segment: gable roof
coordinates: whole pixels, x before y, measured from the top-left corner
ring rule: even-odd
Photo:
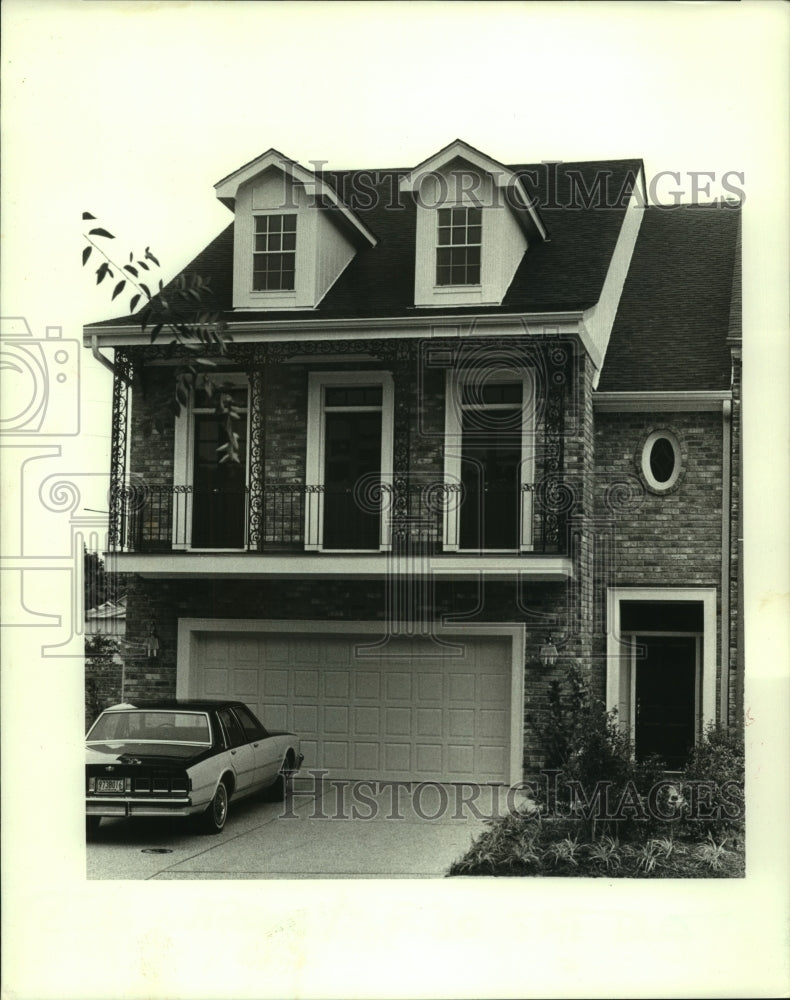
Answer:
[[[322,176],[307,169],[273,148],[269,148],[266,152],[225,177],[214,185],[217,198],[232,210],[240,187],[271,169],[278,170],[297,183],[303,185],[316,204],[335,210],[351,232],[372,246],[376,246],[376,239],[361,221],[357,215],[342,202],[333,188],[324,182]]]
[[[459,159],[491,177],[495,188],[508,193],[508,202],[520,223],[531,236],[536,235],[541,239],[546,239],[546,230],[536,206],[525,189],[522,180],[514,170],[494,159],[462,140],[458,138],[422,162],[399,179],[400,192],[418,192],[424,179],[445,168],[451,168]]]
[[[508,167],[538,209],[550,239],[533,242],[521,261],[502,305],[445,309],[442,314],[521,313],[582,311],[598,302],[632,189],[644,171],[641,159],[566,163],[515,164]],[[212,308],[222,311],[228,320],[262,321],[352,318],[390,318],[436,315],[436,310],[413,307],[416,236],[416,203],[413,193],[400,191],[400,180],[411,171],[395,167],[387,170],[355,170],[324,172],[320,180],[377,239],[376,245],[361,245],[352,261],[316,308],[304,311],[248,310],[232,311],[233,223],[224,230],[184,268],[183,274],[196,273],[209,280],[213,293]],[[139,325],[135,316],[93,323],[88,329]],[[607,179],[598,199],[588,196],[601,178]]]
[[[598,387],[599,391],[645,391],[724,390],[730,388],[731,362],[728,333],[732,336],[734,321],[731,312],[737,311],[739,207],[731,205],[649,207],[645,212],[635,250],[622,293]]]

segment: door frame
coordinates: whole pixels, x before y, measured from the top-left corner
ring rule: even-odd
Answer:
[[[385,623],[369,621],[282,620],[178,618],[176,698],[187,699],[191,697],[196,674],[193,666],[197,660],[197,638],[202,632],[277,633],[294,636],[319,637],[323,635],[343,635],[380,636],[385,628]],[[523,780],[525,639],[526,629],[525,625],[495,624],[456,626],[444,626],[437,623],[434,628],[437,638],[460,640],[487,637],[508,639],[510,647],[510,731],[509,780],[511,785],[519,783]],[[395,627],[406,627],[402,622]]]
[[[533,499],[532,489],[535,472],[535,379],[531,369],[522,367],[511,371],[486,372],[485,384],[521,382],[522,388],[521,419],[521,461],[519,471],[520,499],[517,547],[506,552],[527,552],[533,550],[532,525]],[[460,368],[447,370],[445,385],[445,446],[444,473],[446,486],[461,493],[463,436],[462,430],[463,390],[467,383],[474,383],[480,379],[480,373],[473,369]],[[445,510],[443,530],[443,548],[445,552],[471,553],[498,550],[460,549],[460,507],[458,503],[448,503]]]
[[[379,369],[337,372],[310,372],[308,377],[307,436],[305,476],[308,489],[305,506],[305,551],[323,552],[323,500],[325,445],[325,389],[329,387],[363,385],[380,385],[382,389],[381,422],[381,483],[392,486],[393,478],[394,382],[392,374]],[[380,519],[380,539],[379,552],[391,549],[390,518],[386,516],[386,502],[382,494],[382,513]],[[332,549],[331,553],[336,554],[345,551],[371,551]],[[310,492],[309,487],[317,487],[317,492]]]
[[[703,630],[698,645],[697,681],[695,699],[695,718],[699,720],[698,730],[695,734],[695,742],[708,724],[716,722],[717,633],[718,629],[716,609],[717,591],[716,587],[683,588],[609,587],[607,591],[607,636],[606,701],[608,709],[617,711],[621,725],[634,735],[634,715],[635,673],[632,669],[633,645],[630,640],[631,632],[624,635],[621,630],[620,601],[638,601],[654,603],[692,601],[703,605]],[[699,632],[686,632],[677,634],[700,636]],[[651,630],[643,630],[635,634],[649,635]],[[664,632],[655,634],[671,635],[675,632]]]
[[[247,395],[247,403],[244,416],[246,438],[244,462],[244,476],[245,492],[243,545],[229,549],[196,547],[191,545],[192,533],[194,470],[195,420],[197,415],[206,415],[213,412],[213,407],[196,407],[194,386],[190,386],[187,405],[182,407],[175,418],[173,476],[174,487],[182,485],[188,488],[184,493],[174,490],[173,496],[171,548],[175,551],[189,551],[214,553],[246,551],[249,540],[249,467],[251,419],[251,394],[250,379],[246,373],[219,371],[215,376],[220,388],[226,384],[235,388],[245,388]]]

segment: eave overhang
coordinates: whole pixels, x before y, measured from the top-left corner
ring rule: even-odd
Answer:
[[[646,391],[602,392],[593,394],[593,407],[599,412],[687,412],[720,411],[724,403],[732,400],[732,393],[728,390],[698,390],[694,391]]]
[[[431,315],[364,318],[303,318],[268,320],[242,318],[244,312],[235,313],[240,317],[228,319],[227,325],[235,343],[297,340],[304,333],[305,338],[330,340],[349,339],[416,338],[435,335],[438,330],[444,336],[484,336],[488,334],[523,336],[537,336],[548,333],[565,334],[583,333],[584,310],[568,310],[553,312],[518,313],[471,313],[460,315]],[[110,347],[131,346],[144,347],[150,343],[150,333],[124,322],[118,325],[86,326],[83,332],[84,346]]]
[[[279,555],[244,553],[209,553],[205,552],[148,555],[133,553],[104,553],[108,572],[134,573],[147,578],[172,579],[210,579],[226,578],[255,580],[266,579],[389,579],[392,575],[412,577],[422,575],[446,581],[487,579],[516,580],[523,582],[564,582],[573,577],[572,560],[567,556],[473,555],[442,555],[429,558],[417,568],[410,563],[405,569],[399,571],[399,561],[387,553],[353,554],[306,553],[302,555]]]

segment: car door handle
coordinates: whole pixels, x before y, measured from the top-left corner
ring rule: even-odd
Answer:
[[[229,752],[231,752],[231,755],[235,755],[237,751],[234,749],[233,749]]]
[[[259,747],[259,744],[257,742],[253,744],[254,749]]]

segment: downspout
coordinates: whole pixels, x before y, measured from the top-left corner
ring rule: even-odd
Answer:
[[[100,352],[98,344],[98,336],[95,334],[91,334],[91,349],[93,357],[109,371],[115,376],[118,373],[127,385],[131,385],[131,381],[127,375],[118,372],[116,368],[112,362]]]
[[[732,403],[730,399],[722,402],[722,435],[723,439],[722,466],[722,519],[721,542],[721,663],[719,724],[729,729],[729,704],[730,640],[731,625],[730,620],[730,583],[731,509],[732,505],[731,482]]]

